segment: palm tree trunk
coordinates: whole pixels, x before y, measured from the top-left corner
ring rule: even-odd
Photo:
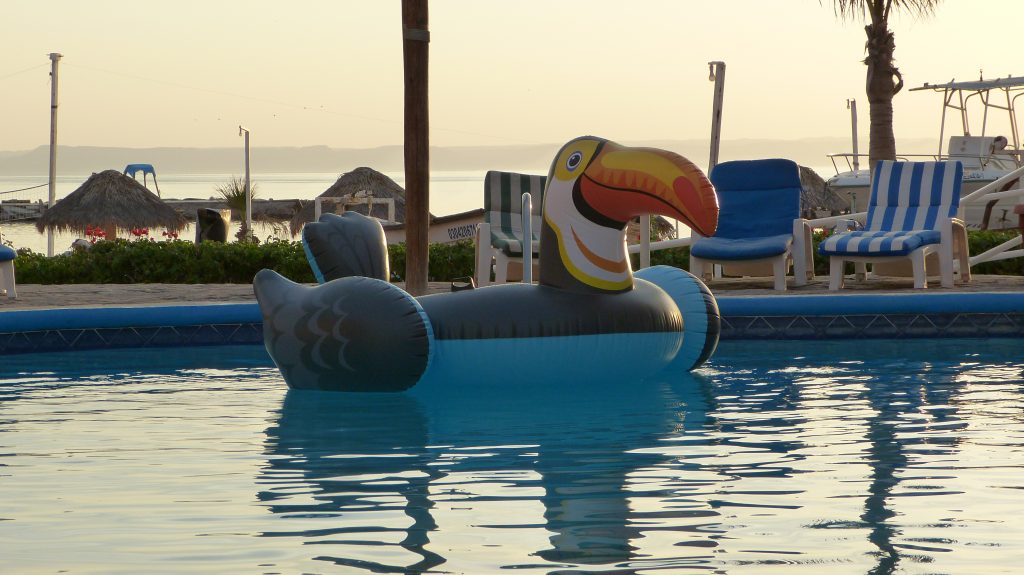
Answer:
[[[895,47],[893,34],[888,29],[885,21],[866,25],[865,30],[868,38],[866,47],[868,55],[864,62],[867,66],[866,91],[869,102],[870,128],[869,164],[872,168],[880,160],[896,160],[895,140],[893,128],[893,98],[903,87],[902,77],[892,61]]]

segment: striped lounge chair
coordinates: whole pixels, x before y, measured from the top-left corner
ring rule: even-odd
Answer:
[[[915,288],[927,288],[926,256],[937,253],[942,287],[953,287],[954,279],[953,259],[955,242],[958,249],[962,272],[967,278],[966,232],[962,222],[955,218],[959,203],[963,168],[961,162],[907,162],[879,161],[873,173],[870,198],[865,229],[832,235],[820,244],[819,252],[830,259],[830,290],[838,290],[843,286],[845,261],[856,262],[858,279],[865,277],[867,263],[881,263],[909,259],[912,267]]]
[[[480,233],[490,237],[477,240],[477,285],[487,285],[490,281],[491,264],[493,260],[495,282],[502,283],[509,279],[509,264],[522,263],[523,249],[522,224],[522,195],[529,192],[532,197],[531,224],[532,228],[532,250],[535,257],[538,252],[541,227],[544,188],[547,177],[506,172],[490,171],[485,175],[484,190],[484,224],[480,226]],[[482,233],[489,229],[489,234]]]

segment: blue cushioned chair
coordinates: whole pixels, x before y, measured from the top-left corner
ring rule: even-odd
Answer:
[[[955,218],[959,203],[963,168],[961,162],[911,162],[879,161],[873,172],[869,204],[865,229],[833,235],[820,244],[819,252],[830,258],[830,290],[838,290],[843,286],[845,261],[858,263],[857,274],[858,280],[866,275],[866,263],[882,263],[909,259],[912,266],[915,288],[927,288],[926,256],[937,253],[942,287],[954,287],[953,255],[956,243],[963,273],[967,264],[966,232],[962,222]]]
[[[0,245],[0,294],[6,294],[7,298],[17,299],[13,261],[17,255],[15,251],[8,246]]]
[[[727,271],[740,275],[773,275],[775,290],[786,290],[786,275],[791,261],[794,266],[795,284],[804,285],[813,269],[811,254],[805,247],[810,245],[810,229],[799,219],[801,187],[799,167],[794,161],[783,159],[754,160],[723,162],[712,169],[710,177],[718,196],[720,210],[718,227],[714,236],[696,239],[691,248],[690,271],[708,282],[711,278],[711,264],[724,264]]]

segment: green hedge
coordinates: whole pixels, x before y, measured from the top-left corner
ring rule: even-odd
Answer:
[[[120,239],[98,242],[88,250],[78,250],[51,258],[20,249],[15,262],[18,283],[59,284],[98,283],[249,283],[260,269],[270,268],[295,281],[304,282],[315,281],[299,242],[271,241],[262,244],[205,242],[199,245],[182,240],[159,242],[143,240],[131,241]]]
[[[259,269],[273,269],[294,281],[309,283],[315,281],[300,242],[273,240],[261,244],[209,242],[197,245],[186,241],[159,242],[143,240],[120,240],[98,242],[90,249],[51,258],[22,249],[15,260],[18,282],[29,284],[130,283],[249,283]],[[467,240],[454,244],[433,244],[429,247],[429,281],[448,281],[474,275],[474,245]],[[970,253],[977,254],[1017,236],[1015,231],[971,231],[969,235]],[[1024,257],[974,266],[973,271],[979,274],[1024,275]],[[688,270],[689,248],[655,251],[650,256],[653,265],[669,265]],[[406,257],[404,244],[388,246],[392,281],[403,281]],[[828,275],[828,261],[816,249],[823,236],[819,232],[815,237],[815,274],[824,276]],[[638,263],[634,254],[633,264],[635,269]]]
[[[80,250],[50,258],[26,249],[19,250],[15,265],[18,283],[31,284],[134,283],[250,283],[257,272],[265,268],[272,269],[297,282],[309,283],[315,281],[300,242],[273,240],[261,244],[208,242],[200,244],[179,240],[163,242],[119,239],[98,242],[88,250]],[[474,267],[474,248],[472,242],[465,241],[455,244],[435,244],[430,246],[429,280],[444,281],[472,275]],[[388,246],[393,281],[403,281],[405,267],[405,245]]]

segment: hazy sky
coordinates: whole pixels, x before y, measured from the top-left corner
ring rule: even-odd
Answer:
[[[723,59],[728,65],[723,133],[724,138],[799,138],[850,134],[846,98],[857,98],[864,141],[868,130],[862,22],[838,20],[830,0],[431,0],[430,79],[432,145],[488,145],[561,142],[586,132],[622,141],[708,137],[712,94],[706,62]],[[237,1],[3,0],[0,6],[0,150],[28,149],[47,143],[49,135],[49,52],[63,52],[60,73],[60,143],[69,145],[214,147],[239,145],[238,124],[251,128],[253,145],[364,147],[401,143],[403,103],[400,0]],[[1024,0],[948,0],[929,18],[895,16],[896,55],[908,87],[956,79],[1024,74],[1019,42]],[[932,93],[903,91],[896,99],[896,137],[936,137],[940,98]]]

